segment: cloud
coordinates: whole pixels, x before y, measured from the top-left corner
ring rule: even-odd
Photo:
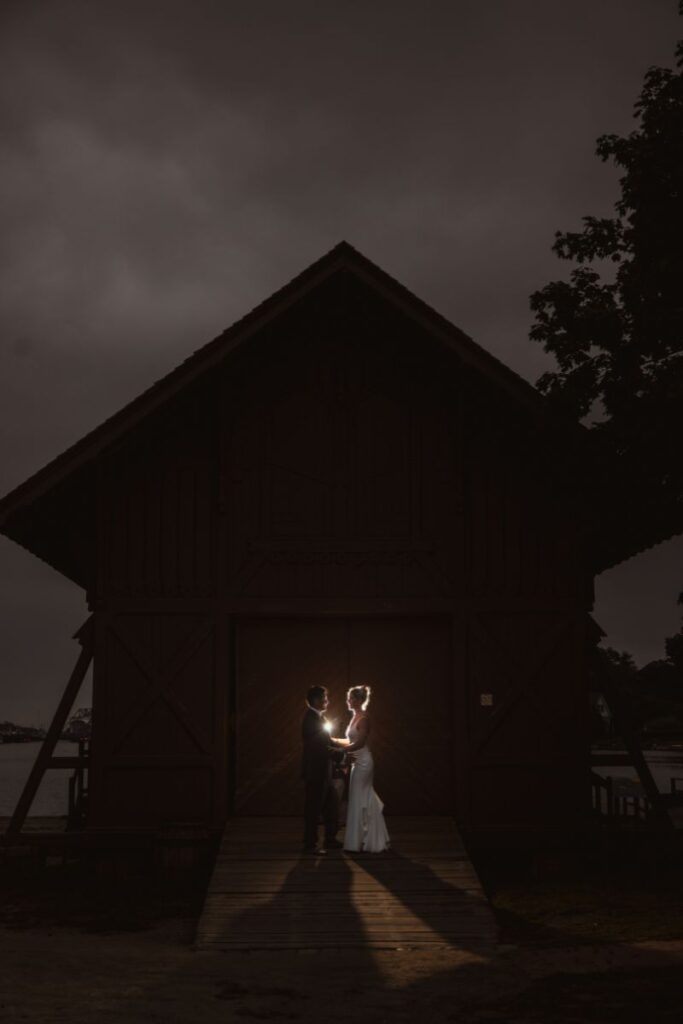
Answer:
[[[0,489],[7,490],[126,402],[344,237],[524,376],[535,380],[548,360],[528,339],[528,294],[565,270],[550,253],[554,229],[577,227],[583,214],[608,212],[616,195],[614,174],[593,156],[596,135],[631,128],[631,109],[648,63],[670,63],[678,25],[674,3],[645,0],[580,0],[572,6],[529,0],[497,3],[381,0],[335,4],[306,0],[227,4],[221,0],[66,0],[3,4],[0,61]],[[30,576],[41,623],[60,603],[40,577]]]

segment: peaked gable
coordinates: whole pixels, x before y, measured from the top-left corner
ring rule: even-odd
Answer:
[[[93,483],[86,482],[101,455],[157,412],[250,342],[255,335],[287,313],[339,275],[351,275],[403,315],[414,322],[462,366],[475,373],[486,387],[504,396],[544,428],[552,424],[557,434],[575,442],[581,431],[549,420],[543,399],[533,387],[347,243],[342,242],[209,343],[203,346],[151,387],[0,500],[0,531],[46,560],[71,578],[82,583],[84,552],[73,550],[67,558],[62,554],[57,558],[48,553],[55,550],[56,538],[50,538],[51,505],[68,502],[78,511],[83,529],[93,511],[86,496]],[[87,547],[85,532],[76,547]],[[39,504],[44,510],[37,520],[34,514]]]

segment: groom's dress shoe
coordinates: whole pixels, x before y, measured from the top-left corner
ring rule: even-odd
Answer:
[[[322,847],[312,846],[305,846],[302,852],[306,855],[312,856],[313,855],[323,855],[327,853],[326,849]]]
[[[339,840],[335,838],[325,840],[325,845],[327,849],[343,849],[343,843]]]

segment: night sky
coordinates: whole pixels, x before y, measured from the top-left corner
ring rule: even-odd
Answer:
[[[680,24],[674,0],[438,0],[212,2],[207,0],[4,1],[0,18],[0,247],[0,495],[14,487],[337,243],[345,239],[531,382],[552,363],[529,338],[529,293],[569,271],[550,251],[555,229],[578,229],[583,214],[611,215],[618,173],[593,155],[598,134],[632,130],[632,108],[649,64],[671,65]],[[0,538],[0,719],[47,724],[78,651],[70,637],[86,616],[82,591],[5,538]],[[683,541],[679,538],[604,574],[597,582],[596,616],[614,646],[629,649],[641,664],[663,654],[663,638],[678,629],[677,595],[683,583]]]

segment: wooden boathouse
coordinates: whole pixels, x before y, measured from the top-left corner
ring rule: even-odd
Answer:
[[[148,834],[175,825],[221,834],[229,818],[299,815],[302,805],[299,729],[305,691],[315,682],[330,688],[332,717],[344,725],[344,693],[352,683],[372,684],[377,787],[391,816],[453,816],[462,834],[498,843],[576,827],[589,810],[588,690],[584,665],[592,590],[588,521],[581,479],[581,432],[552,421],[538,392],[349,245],[342,243],[0,502],[0,530],[83,588],[91,616],[71,691],[93,658],[93,722],[86,831]]]

